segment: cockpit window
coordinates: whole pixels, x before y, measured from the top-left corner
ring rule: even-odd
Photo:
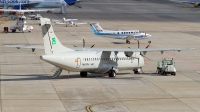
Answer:
[[[168,65],[172,65],[173,63],[173,61],[171,60],[165,60],[165,63]]]

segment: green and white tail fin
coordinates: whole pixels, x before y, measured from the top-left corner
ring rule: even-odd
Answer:
[[[40,21],[41,19],[41,23],[43,38],[44,46],[45,50],[45,54],[52,54],[64,52],[70,51],[74,51],[73,50],[66,47],[62,45],[56,36],[53,30],[53,28],[51,24],[51,22],[49,18],[41,18]]]

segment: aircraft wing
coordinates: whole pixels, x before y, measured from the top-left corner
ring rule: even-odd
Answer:
[[[24,7],[29,8],[33,8],[41,3],[42,2],[38,2],[34,3],[28,3],[20,4]]]
[[[65,22],[61,22],[57,21],[57,23],[55,20],[54,24],[57,25],[63,25],[70,24]]]
[[[86,24],[88,23],[75,23],[75,25],[81,25]]]
[[[18,49],[22,48],[33,49],[44,49],[44,46],[38,45],[30,45],[32,46],[28,45],[5,45],[5,47],[14,47]]]
[[[122,38],[128,40],[134,39],[134,36],[130,35]]]
[[[90,51],[105,52],[143,52],[145,54],[148,52],[154,52],[158,51],[162,53],[161,54],[165,51],[179,51],[177,52],[188,50],[194,50],[194,48],[147,48],[149,49],[142,48],[136,49],[138,48],[85,48],[86,51]],[[22,48],[33,49],[31,50],[35,49],[33,50],[38,49],[44,49],[44,46],[36,45],[30,45],[32,46],[28,45],[5,45],[5,47],[14,47],[19,49]],[[81,46],[80,48],[76,47],[72,47],[69,49],[72,49],[76,51],[83,51],[83,49]]]
[[[65,19],[65,22],[74,21],[79,20],[77,19]]]
[[[1,11],[8,12],[19,12],[19,10],[11,9],[1,9]]]
[[[9,12],[44,12],[49,10],[22,10],[8,9],[1,9],[2,11]]]

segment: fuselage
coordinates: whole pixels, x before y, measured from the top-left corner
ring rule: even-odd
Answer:
[[[63,0],[0,0],[0,7],[3,7],[6,2],[7,4],[8,5],[6,6],[15,8],[19,7],[19,2],[21,2],[22,6],[22,10],[23,8],[23,4],[36,3],[40,2],[39,4],[34,7],[35,8],[59,8],[61,4],[68,4]]]
[[[55,54],[47,55],[43,55],[42,54],[41,59],[49,63],[59,67],[66,70],[71,71],[79,72],[84,71],[92,73],[105,73],[109,71],[113,67],[114,69],[121,70],[134,70],[143,66],[144,66],[144,58],[140,55],[139,54],[139,58],[129,57],[125,56],[124,52],[118,52],[116,56],[114,52],[109,53],[93,51],[70,51],[70,52]],[[140,52],[134,52],[137,53],[137,54]],[[132,54],[135,55],[134,53]]]
[[[128,36],[134,36],[134,39],[144,39],[149,38],[152,36],[149,34],[143,33],[138,30],[130,30],[124,31],[118,30],[120,31],[105,30],[99,30],[94,33],[97,35],[111,37],[119,39],[122,39]]]

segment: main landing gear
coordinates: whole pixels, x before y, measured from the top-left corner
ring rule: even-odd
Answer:
[[[56,78],[62,73],[62,69],[58,67],[54,68],[53,71],[55,71],[53,75],[52,79]]]
[[[115,77],[116,75],[116,74],[115,70],[110,70],[108,73],[109,77]]]
[[[87,72],[80,72],[80,76],[83,77],[87,77]]]
[[[127,42],[125,43],[130,44],[130,41],[128,40],[125,41]]]

